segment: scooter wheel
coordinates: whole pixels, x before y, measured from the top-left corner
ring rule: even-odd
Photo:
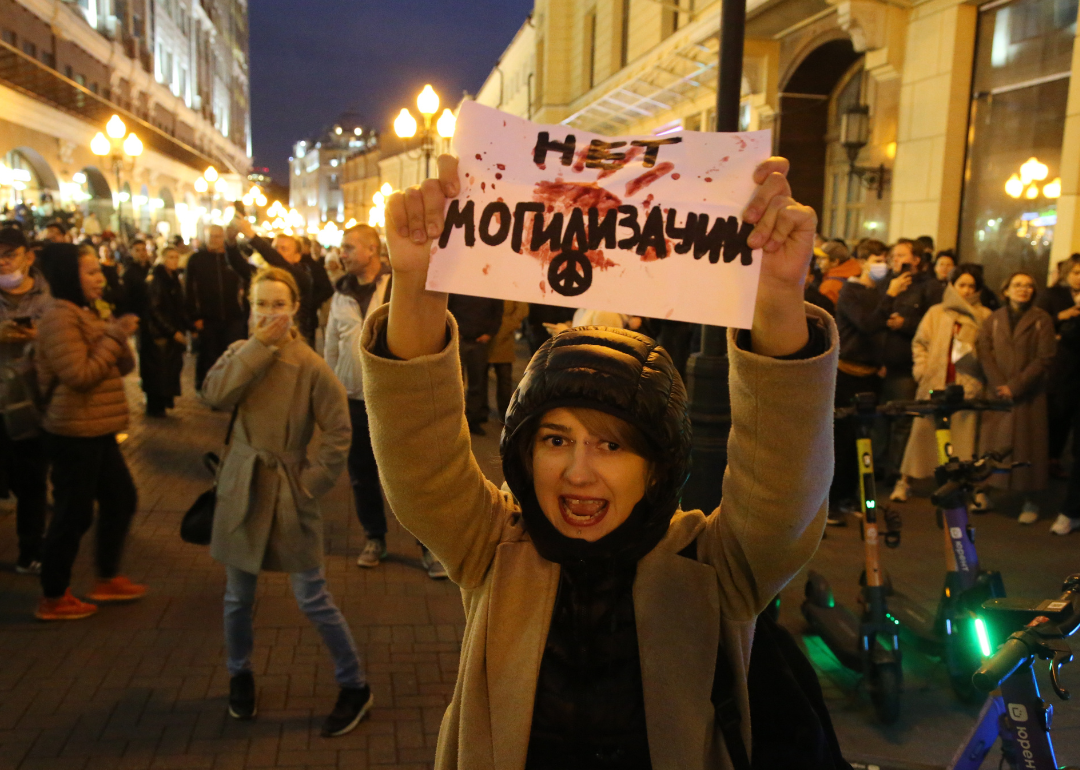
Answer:
[[[835,606],[835,602],[832,590],[827,580],[821,575],[814,571],[810,571],[808,577],[805,589],[805,598],[818,607],[827,608],[831,608]]]
[[[899,663],[892,662],[877,665],[874,669],[873,679],[870,683],[870,695],[878,720],[885,725],[893,724],[899,719],[900,713],[901,673]]]

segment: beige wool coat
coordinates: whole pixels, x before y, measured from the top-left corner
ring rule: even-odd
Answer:
[[[722,506],[708,516],[700,511],[677,511],[662,542],[638,562],[633,593],[651,763],[655,770],[700,770],[731,767],[710,699],[718,643],[722,641],[735,674],[745,744],[751,745],[746,680],[756,616],[813,555],[823,532],[832,467],[832,418],[838,339],[831,317],[810,305],[806,312],[825,323],[831,340],[828,352],[812,359],[791,361],[762,357],[738,348],[729,337],[732,424]],[[374,447],[387,497],[399,520],[438,556],[461,591],[467,621],[455,691],[441,724],[435,765],[438,770],[522,770],[525,764],[537,679],[559,583],[560,565],[543,559],[532,544],[515,501],[484,477],[473,456],[464,411],[455,321],[448,315],[451,340],[441,352],[407,361],[387,360],[370,352],[388,317],[385,305],[369,317],[361,340],[367,403]],[[697,563],[677,554],[697,538]]]
[[[488,363],[513,363],[515,359],[515,342],[514,333],[520,326],[522,321],[529,315],[529,304],[505,299],[502,322],[499,330],[488,344]]]
[[[954,350],[954,336],[957,355],[955,382],[964,388],[965,398],[972,399],[983,397],[984,375],[977,356],[976,345],[980,327],[991,311],[980,304],[973,306],[963,299],[952,285],[947,284],[942,302],[929,308],[919,325],[912,342],[913,362],[913,375],[918,384],[916,399],[928,399],[931,391],[945,387],[948,365]],[[914,421],[900,469],[904,475],[919,478],[930,478],[939,463],[934,421],[928,417],[917,417]],[[964,460],[971,459],[974,453],[979,422],[979,414],[969,411],[955,413],[950,424],[954,455]],[[957,323],[961,326],[953,335]]]
[[[1011,412],[987,412],[983,414],[980,451],[1012,449],[1011,462],[1031,462],[1031,467],[1016,468],[1010,474],[996,474],[987,482],[996,487],[1018,491],[1037,491],[1047,488],[1049,467],[1048,418],[1046,399],[1047,375],[1055,355],[1057,343],[1053,321],[1047,312],[1037,307],[1030,307],[1012,330],[1007,305],[992,313],[982,327],[977,343],[979,358],[986,375],[988,394],[994,394],[998,386],[1007,385],[1013,393],[1014,406]]]
[[[301,572],[323,565],[323,528],[318,498],[331,489],[345,466],[352,437],[345,389],[324,360],[292,329],[291,339],[276,351],[253,338],[233,343],[206,375],[202,394],[212,406],[228,410],[240,404],[231,440],[219,470],[211,547],[212,558],[250,573],[267,571]],[[308,459],[308,448],[317,425],[322,433],[314,457]]]
[[[104,322],[97,313],[64,300],[55,299],[39,320],[35,362],[40,388],[50,396],[42,422],[43,429],[53,434],[75,437],[96,437],[124,431],[129,423],[129,412],[122,377],[134,369],[134,358],[127,336],[117,324]]]

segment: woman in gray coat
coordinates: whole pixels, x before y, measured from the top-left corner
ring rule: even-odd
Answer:
[[[989,396],[1012,400],[1014,405],[1010,413],[988,412],[983,414],[981,444],[982,450],[1011,451],[1012,462],[1029,462],[1031,466],[1014,469],[1010,474],[992,476],[988,484],[1026,494],[1019,520],[1020,524],[1033,524],[1038,520],[1039,508],[1030,494],[1046,489],[1048,480],[1048,434],[1046,396],[1046,376],[1057,349],[1053,320],[1044,310],[1033,306],[1037,284],[1029,274],[1018,272],[1012,274],[1003,286],[1004,306],[992,313],[982,326],[976,344],[978,359],[983,367]]]
[[[325,737],[345,734],[355,727],[374,703],[351,632],[327,589],[323,568],[323,527],[317,499],[332,487],[345,465],[352,435],[345,390],[323,359],[306,344],[292,323],[299,308],[299,290],[291,274],[273,267],[256,275],[251,286],[252,338],[232,344],[207,374],[202,393],[213,407],[236,409],[232,439],[219,472],[211,555],[226,565],[225,632],[230,683],[229,712],[234,718],[249,719],[255,715],[255,692],[250,660],[253,643],[252,612],[259,571],[288,571],[298,605],[319,631],[335,662],[335,677],[341,689],[337,704],[321,730]],[[321,432],[317,455],[309,461],[307,450],[317,424]]]

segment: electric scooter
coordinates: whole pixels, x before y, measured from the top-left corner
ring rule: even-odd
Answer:
[[[1000,572],[981,570],[975,545],[975,530],[969,524],[967,502],[976,485],[995,473],[1008,472],[1014,465],[1001,463],[1004,457],[991,453],[976,461],[961,461],[952,455],[951,416],[959,411],[1009,411],[1013,404],[1005,401],[965,400],[962,386],[950,385],[946,389],[933,391],[929,401],[890,402],[888,406],[895,412],[934,417],[940,466],[934,472],[939,488],[930,499],[938,509],[939,525],[945,532],[946,578],[936,612],[932,614],[916,601],[895,590],[889,598],[892,614],[900,624],[912,634],[917,647],[944,660],[954,692],[964,702],[978,702],[982,695],[971,685],[971,674],[979,665],[974,623],[976,610],[985,600],[1006,595]]]
[[[1070,694],[1060,683],[1060,668],[1074,659],[1067,640],[1080,626],[1080,574],[1072,574],[1063,583],[1063,594],[1055,600],[1033,601],[1010,599],[993,599],[984,603],[981,613],[990,623],[978,618],[979,640],[985,660],[972,677],[974,688],[989,694],[977,721],[947,767],[951,770],[978,770],[998,738],[1001,738],[1002,768],[1007,764],[1013,770],[1058,770],[1050,733],[1054,707],[1041,698],[1033,668],[1034,658],[1050,661],[1051,685],[1060,699],[1068,701]],[[995,653],[991,647],[991,634],[1001,630],[1011,634]]]
[[[809,572],[802,612],[813,632],[817,633],[845,667],[863,674],[878,719],[884,724],[893,724],[899,718],[902,681],[901,655],[896,624],[891,618],[886,603],[887,588],[879,557],[880,542],[883,538],[887,547],[897,547],[900,541],[900,518],[883,509],[884,532],[880,531],[876,500],[870,428],[878,413],[875,394],[870,393],[855,395],[853,407],[835,410],[836,419],[852,419],[860,422],[857,442],[865,565],[860,581],[860,613],[858,617],[849,609],[836,603],[829,582],[815,570]]]

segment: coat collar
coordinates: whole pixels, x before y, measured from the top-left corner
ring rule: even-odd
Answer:
[[[662,541],[638,563],[633,592],[647,723],[656,739],[649,742],[653,768],[693,767],[699,764],[712,730],[711,690],[716,651],[720,640],[718,585],[713,567],[677,555],[700,535],[708,520],[701,511],[676,512]],[[486,669],[494,767],[524,769],[538,676],[561,575],[559,565],[543,559],[522,529],[520,537],[502,542],[497,548],[490,581],[491,593],[487,624]],[[663,735],[692,735],[695,739],[673,747]]]

